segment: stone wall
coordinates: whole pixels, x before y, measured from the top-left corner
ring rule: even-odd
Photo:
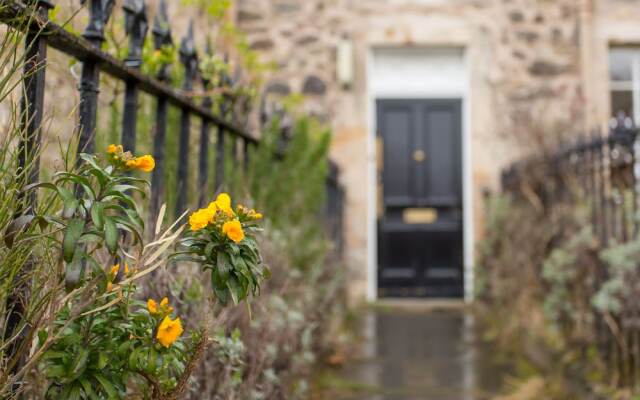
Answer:
[[[470,83],[469,94],[470,163],[475,237],[482,236],[482,189],[497,187],[499,172],[506,163],[541,146],[555,145],[562,138],[607,122],[608,114],[607,49],[612,36],[640,44],[639,0],[238,0],[237,21],[248,36],[253,48],[261,52],[266,60],[274,60],[279,67],[270,78],[267,90],[283,93],[300,92],[307,96],[306,108],[332,124],[334,131],[333,156],[342,168],[342,180],[347,190],[347,260],[350,268],[352,285],[350,293],[354,300],[363,299],[367,289],[367,275],[375,272],[371,267],[374,239],[367,210],[372,207],[368,175],[375,149],[370,143],[373,133],[369,121],[370,110],[367,89],[367,62],[371,49],[382,46],[447,46],[464,47]],[[349,89],[340,88],[336,78],[336,45],[343,36],[354,42],[355,80]]]

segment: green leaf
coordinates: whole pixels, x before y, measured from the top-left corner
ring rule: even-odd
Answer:
[[[38,347],[41,347],[46,341],[48,337],[48,332],[44,329],[40,329],[38,332]]]
[[[62,216],[67,219],[72,218],[75,213],[79,203],[78,199],[72,198],[64,201],[63,211]]]
[[[147,370],[150,374],[154,375],[156,374],[157,364],[157,353],[153,345],[149,351],[147,359]]]
[[[104,352],[100,352],[98,356],[98,369],[104,369],[108,362],[108,358]]]
[[[81,348],[78,353],[72,365],[72,368],[70,372],[74,380],[78,378],[83,373],[86,368],[89,352],[87,348]]]
[[[11,248],[17,235],[28,227],[34,218],[34,215],[22,215],[11,222],[7,228],[5,234],[4,240],[7,247]]]
[[[231,265],[230,264],[228,255],[224,252],[220,251],[217,255],[217,269],[222,285],[224,285],[229,278],[229,273],[231,269]]]
[[[109,217],[105,217],[104,226],[105,238],[105,242],[109,251],[113,256],[116,253],[118,245],[118,230],[115,221]]]
[[[73,260],[76,246],[78,241],[83,233],[85,222],[84,220],[77,218],[70,220],[65,231],[63,242],[62,250],[63,254],[63,258],[66,262],[70,262]]]
[[[236,306],[239,302],[239,300],[242,300],[242,289],[234,276],[231,276],[226,282],[227,287],[229,288],[229,292],[233,301]]]
[[[102,230],[104,226],[104,206],[102,203],[98,202],[94,202],[94,203],[91,208],[91,216],[93,223],[98,230]]]
[[[144,190],[134,185],[121,184],[119,185],[115,185],[111,187],[109,193],[114,192],[125,193],[128,191],[135,191],[139,192],[145,198],[146,194]]]
[[[41,188],[45,188],[56,191],[59,191],[59,188],[55,185],[49,182],[41,182],[39,183],[35,183],[24,186],[21,191],[24,193],[34,189]]]
[[[265,279],[271,279],[272,275],[271,269],[266,265],[263,264],[263,275]]]
[[[65,188],[61,186],[57,186],[59,187],[56,187],[59,194],[63,201],[67,201],[71,199],[75,199],[75,197],[73,193]]]
[[[93,390],[92,386],[88,379],[84,378],[80,378],[82,379],[79,379],[80,383],[81,384],[84,391],[85,395],[89,397],[90,399],[97,398],[97,396]]]
[[[223,305],[227,303],[228,301],[229,295],[229,291],[226,289],[219,289],[215,287],[213,289],[216,297]],[[212,270],[212,274],[213,276],[213,272]]]
[[[109,399],[118,398],[119,398],[117,391],[113,385],[103,376],[99,374],[94,374],[94,378],[99,382],[107,394]]]
[[[54,175],[59,179],[57,183],[69,181],[82,187],[85,192],[91,199],[95,199],[96,196],[90,182],[87,178],[80,175],[74,174],[67,172],[59,172]]]
[[[68,292],[76,288],[80,283],[82,279],[83,274],[85,265],[85,261],[83,257],[76,255],[72,261],[66,265],[65,276],[65,287]]]

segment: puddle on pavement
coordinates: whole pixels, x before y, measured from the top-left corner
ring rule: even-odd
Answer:
[[[329,399],[336,400],[476,400],[491,399],[500,393],[510,368],[507,362],[499,359],[498,352],[488,343],[482,340],[482,332],[472,312],[460,309],[421,312],[391,309],[373,309],[360,321],[361,341],[360,356],[333,372],[333,383],[328,385],[332,388]]]

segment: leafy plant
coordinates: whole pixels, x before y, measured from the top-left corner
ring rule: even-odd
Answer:
[[[143,393],[151,392],[150,387],[162,392],[172,390],[177,384],[177,378],[183,374],[190,354],[186,342],[174,337],[183,333],[179,319],[171,320],[170,316],[172,309],[166,305],[164,310],[156,310],[145,307],[143,302],[132,300],[121,300],[135,294],[135,285],[129,285],[120,292],[109,292],[93,306],[103,305],[72,319],[72,307],[66,306],[55,324],[62,332],[43,356],[43,368],[47,378],[51,381],[45,397],[53,399],[108,398],[124,398],[127,392],[127,386]],[[162,323],[167,319],[173,322],[173,334],[167,338]],[[191,347],[195,347],[199,339],[196,333],[191,339]],[[40,345],[46,342],[46,332],[42,331]]]
[[[121,146],[109,148],[109,159],[107,165],[100,165],[97,156],[80,153],[80,159],[84,161],[74,172],[63,171],[55,174],[53,182],[36,183],[25,187],[25,191],[43,188],[51,190],[64,206],[61,215],[35,215],[19,222],[28,223],[36,221],[42,224],[51,224],[55,230],[63,233],[62,238],[51,236],[54,241],[59,241],[62,259],[65,264],[65,279],[67,290],[71,290],[81,285],[88,264],[93,274],[102,275],[101,284],[105,289],[108,282],[108,276],[97,256],[105,247],[111,259],[110,265],[126,263],[127,257],[123,250],[123,241],[128,240],[142,250],[144,225],[131,193],[137,192],[144,196],[145,191],[136,184],[147,184],[144,180],[123,173],[135,169],[150,171],[154,166],[154,162],[150,155],[137,158],[123,151]],[[123,232],[128,232],[129,236],[125,236]]]
[[[256,296],[259,292],[261,281],[270,277],[270,270],[262,262],[255,236],[260,230],[256,223],[263,216],[254,210],[238,205],[234,211],[231,205],[231,199],[228,194],[222,193],[207,207],[194,212],[189,218],[190,230],[181,241],[184,251],[179,255],[179,259],[194,261],[200,264],[204,270],[210,271],[211,282],[215,297],[223,304],[227,304],[231,299],[235,305],[252,295]]]

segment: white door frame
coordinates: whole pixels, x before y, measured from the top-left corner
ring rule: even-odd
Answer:
[[[367,126],[368,182],[368,202],[367,218],[368,222],[367,243],[367,300],[371,302],[376,301],[378,288],[377,229],[376,161],[377,157],[375,141],[376,133],[376,101],[380,99],[415,98],[425,99],[434,98],[458,98],[462,100],[462,145],[463,219],[463,250],[464,300],[470,303],[473,299],[474,276],[473,271],[474,246],[473,200],[470,118],[470,81],[469,65],[466,61],[466,49],[462,47],[433,47],[429,46],[413,47],[385,47],[370,47],[367,52]],[[462,65],[462,83],[440,78],[438,82],[423,82],[404,87],[395,80],[387,85],[383,82],[377,82],[375,61],[376,53],[401,51],[423,53],[446,54],[450,52],[460,52]],[[413,82],[412,77],[399,75],[405,82]],[[425,68],[425,73],[429,73],[429,68]]]

